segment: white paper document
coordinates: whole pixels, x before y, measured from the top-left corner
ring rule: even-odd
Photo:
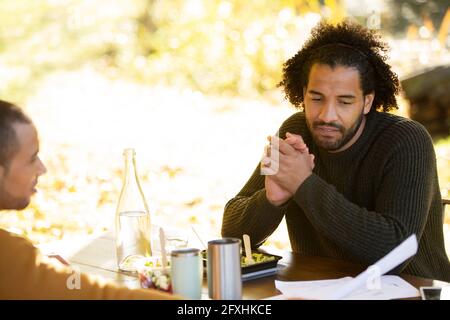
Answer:
[[[348,277],[339,279],[312,281],[275,281],[276,288],[282,292],[282,296],[276,299],[293,299],[297,298],[306,299],[331,299],[329,295],[338,290],[343,286],[347,285],[353,278]],[[365,287],[360,288],[343,298],[345,300],[383,300],[418,297],[420,294],[418,290],[400,277],[387,275],[381,277],[380,288],[373,288],[369,289]]]
[[[354,278],[348,277],[338,279],[311,281],[281,281],[275,280],[275,287],[287,298],[320,299],[336,300],[339,299],[364,299],[371,300],[404,298],[417,297],[420,295],[418,290],[402,279],[397,276],[382,276],[416,254],[418,246],[416,236],[412,235],[381,259]]]

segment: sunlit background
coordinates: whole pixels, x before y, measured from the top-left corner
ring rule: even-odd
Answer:
[[[427,71],[437,67],[450,65],[450,13],[447,1],[367,1],[261,0],[257,1],[185,0],[0,0],[0,98],[23,106],[37,125],[41,140],[41,156],[49,171],[40,180],[39,191],[28,208],[20,212],[5,212],[0,215],[0,226],[28,237],[36,244],[97,234],[113,230],[115,211],[122,183],[123,163],[122,152],[125,147],[135,147],[137,155],[137,168],[144,193],[149,204],[153,223],[187,229],[193,226],[205,237],[219,237],[224,204],[242,188],[259,161],[267,136],[275,133],[283,121],[295,111],[277,87],[283,62],[300,49],[311,29],[323,17],[337,23],[347,16],[370,28],[379,30],[392,48],[390,62],[403,81],[420,74],[430,84]],[[396,113],[423,121],[434,137],[442,195],[450,198],[449,73],[439,87],[432,86],[441,96],[428,97],[413,90],[398,98],[402,108]],[[282,249],[290,248],[284,221],[266,244]],[[447,212],[444,228],[450,249],[450,212]],[[446,100],[443,113],[437,108]]]

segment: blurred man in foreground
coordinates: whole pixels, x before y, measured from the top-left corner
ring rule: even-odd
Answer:
[[[53,263],[39,252],[30,242],[25,239],[0,229],[0,299],[174,299],[175,296],[149,289],[138,289],[134,290],[123,287],[83,274],[79,275],[78,285],[73,285],[69,278],[74,276],[74,271],[66,266]],[[38,134],[31,120],[16,106],[7,102],[0,100],[0,210],[20,210],[27,207],[31,197],[36,191],[39,176],[45,173],[46,169],[38,155],[39,149]]]

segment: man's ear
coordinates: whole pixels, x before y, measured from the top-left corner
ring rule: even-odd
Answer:
[[[365,115],[368,114],[371,109],[374,100],[375,94],[374,92],[373,92],[364,96],[364,108],[363,112]]]
[[[6,172],[6,168],[2,165],[0,165],[0,181],[2,181],[4,176]]]

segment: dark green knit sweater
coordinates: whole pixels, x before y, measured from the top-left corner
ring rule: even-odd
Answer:
[[[419,242],[418,254],[392,273],[402,272],[428,278],[450,281],[450,264],[444,248],[443,227],[443,212],[437,174],[435,154],[431,138],[423,126],[411,120],[385,113],[370,112],[362,134],[350,148],[340,153],[328,153],[315,145],[307,127],[303,113],[296,113],[285,121],[278,132],[284,140],[286,132],[300,134],[315,157],[315,167],[312,174],[303,183],[290,201],[281,207],[274,207],[266,198],[264,186],[264,176],[260,175],[259,164],[241,191],[226,204],[221,231],[224,237],[241,237],[245,233],[250,235],[254,247],[260,246],[274,231],[285,215],[292,250],[302,255],[333,257],[370,265],[382,257],[413,233],[417,235]]]

